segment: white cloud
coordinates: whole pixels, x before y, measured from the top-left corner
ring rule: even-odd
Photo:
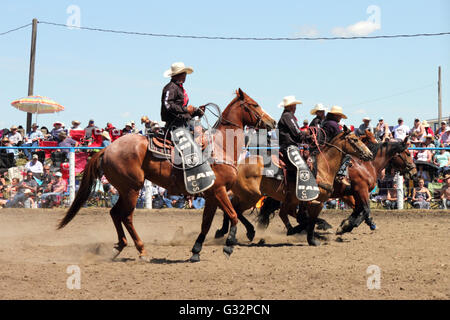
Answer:
[[[130,112],[125,112],[121,114],[121,117],[124,118],[128,118],[130,116]]]
[[[359,109],[353,112],[356,114],[365,114],[366,112],[366,110],[364,109]]]
[[[301,26],[298,31],[294,33],[294,36],[299,37],[315,37],[319,36],[320,32],[318,30],[315,26],[311,26],[306,25],[302,26]]]
[[[360,21],[354,24],[350,25],[346,27],[336,27],[331,30],[331,33],[336,36],[344,37],[359,36],[366,36],[380,29],[381,29],[380,25],[371,21],[369,21],[363,20],[365,21]]]

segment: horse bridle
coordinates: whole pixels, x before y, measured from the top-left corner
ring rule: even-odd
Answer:
[[[402,160],[405,167],[401,172],[402,174],[406,173],[410,173],[410,171],[415,167],[407,161],[403,156],[403,152],[400,153],[397,153],[396,157],[397,156]]]

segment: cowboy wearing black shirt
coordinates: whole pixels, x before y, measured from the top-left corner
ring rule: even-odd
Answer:
[[[184,63],[180,62],[172,64],[171,69],[167,70],[164,74],[165,77],[171,77],[171,80],[163,89],[161,101],[161,119],[166,122],[166,128],[176,128],[184,126],[188,126],[189,121],[196,116],[202,117],[204,110],[204,106],[198,108],[188,105],[189,99],[186,91],[183,86],[187,74],[191,74],[194,70],[190,67],[185,67]]]

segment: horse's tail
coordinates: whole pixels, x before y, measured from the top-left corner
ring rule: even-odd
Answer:
[[[94,154],[85,167],[81,183],[78,191],[73,202],[65,216],[59,223],[58,229],[60,229],[67,225],[75,216],[87,200],[91,192],[93,186],[97,178],[100,178],[101,174],[100,171],[101,159],[103,155],[105,149],[104,149]]]
[[[269,197],[267,197],[264,201],[264,202],[257,216],[258,225],[263,228],[266,229],[270,223],[270,219],[274,216],[275,210],[279,209],[281,205],[279,201]]]

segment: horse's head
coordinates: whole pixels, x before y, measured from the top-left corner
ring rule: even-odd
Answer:
[[[403,142],[401,142],[404,151],[398,153],[390,160],[389,164],[395,171],[399,171],[403,176],[408,179],[412,179],[416,176],[417,172],[416,166],[412,157],[408,149],[409,142],[407,136]]]
[[[371,160],[373,158],[373,154],[363,142],[350,130],[344,125],[343,131],[337,136],[333,139],[331,143],[341,148],[344,153],[355,156],[365,161]]]
[[[271,116],[267,114],[260,105],[239,88],[236,92],[237,98],[235,102],[239,104],[241,111],[241,116],[243,124],[247,126],[256,128],[261,129],[266,129],[270,130],[276,128],[276,122]]]
[[[378,142],[375,137],[373,133],[368,129],[366,129],[364,135],[362,135],[359,137],[362,142],[367,145],[372,144],[378,143]]]

